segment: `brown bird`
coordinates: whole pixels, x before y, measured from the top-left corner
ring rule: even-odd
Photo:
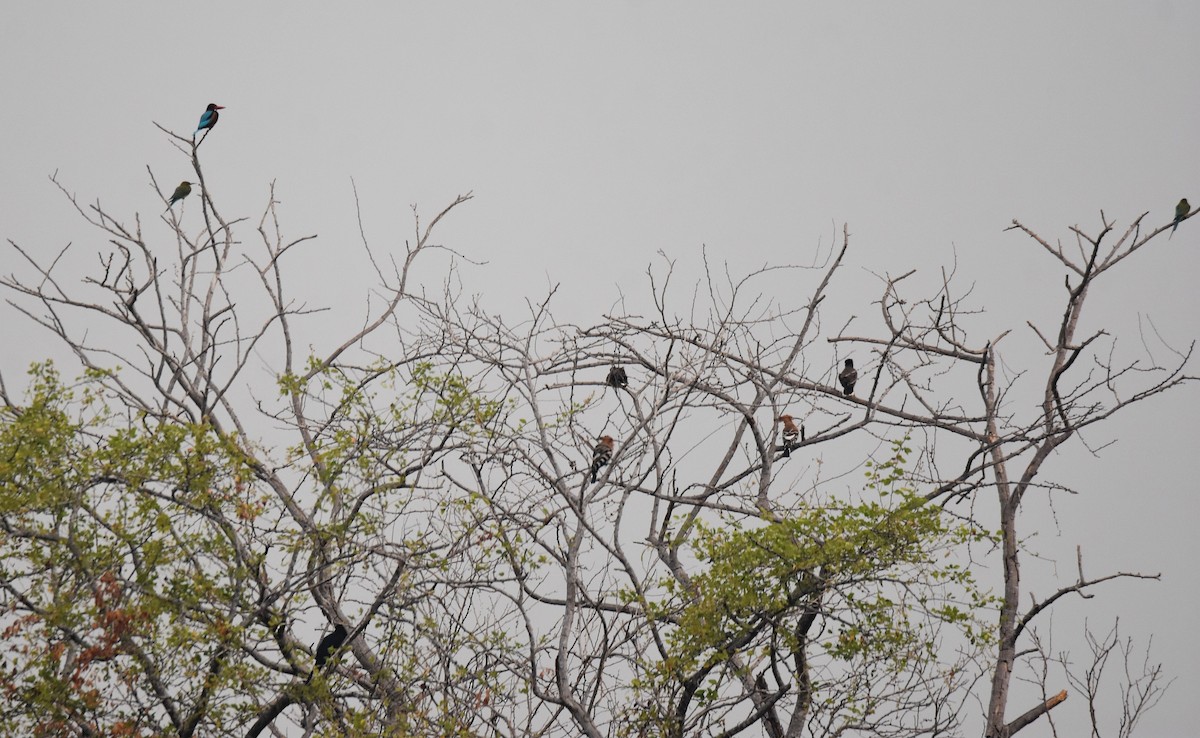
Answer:
[[[858,377],[858,373],[854,366],[853,360],[848,358],[845,361],[844,367],[838,377],[842,387],[845,396],[849,396],[853,394]]]
[[[802,427],[799,428],[795,425],[793,416],[785,414],[779,417],[779,421],[783,423],[783,430],[782,434],[783,444],[783,458],[790,457],[790,452],[795,447],[797,440],[803,440],[804,431]]]
[[[622,389],[628,387],[628,379],[627,374],[623,367],[619,366],[612,366],[609,371],[606,380],[606,384],[615,388]]]
[[[599,470],[610,462],[613,454],[614,444],[614,439],[610,436],[605,435],[600,438],[593,451],[593,457],[590,469],[592,484],[597,481]]]

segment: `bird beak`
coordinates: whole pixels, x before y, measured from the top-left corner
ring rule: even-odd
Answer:
[[[215,106],[215,109],[225,109],[225,106],[221,106],[217,105],[219,106]]]

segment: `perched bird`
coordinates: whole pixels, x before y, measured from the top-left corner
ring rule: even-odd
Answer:
[[[1171,232],[1172,236],[1179,223],[1187,216],[1191,209],[1186,197],[1180,200],[1175,209],[1175,215]]]
[[[628,379],[627,374],[623,367],[619,366],[612,366],[609,371],[606,380],[606,384],[612,387],[620,389],[628,387]]]
[[[337,649],[345,642],[348,632],[344,625],[339,623],[335,626],[334,630],[323,637],[317,646],[314,659],[315,663],[307,681],[311,681],[313,675],[325,665]]]
[[[188,196],[191,192],[192,182],[184,181],[179,185],[177,186],[172,194],[167,207],[166,210],[169,210],[174,203]]]
[[[206,108],[200,119],[198,127],[192,137],[200,131],[213,128],[218,121],[219,115],[217,111],[225,108],[214,103],[210,103]]]
[[[614,447],[613,443],[614,439],[610,436],[604,435],[599,441],[594,448],[593,453],[593,457],[590,469],[591,475],[591,482],[595,483],[598,477],[598,473],[601,468],[609,463],[612,457]]]
[[[858,377],[858,373],[854,366],[853,360],[848,358],[845,361],[844,367],[838,377],[843,389],[844,396],[849,396],[853,394]]]
[[[799,428],[795,425],[793,416],[785,414],[779,417],[779,421],[783,423],[784,428],[782,433],[783,445],[783,458],[790,457],[790,452],[795,447],[797,440],[803,440],[803,427]]]

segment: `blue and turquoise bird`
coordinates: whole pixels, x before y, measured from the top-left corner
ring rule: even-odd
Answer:
[[[198,127],[192,137],[201,131],[213,128],[218,121],[219,115],[217,111],[225,108],[214,103],[210,103],[206,108],[200,119]]]
[[[1172,236],[1181,221],[1187,217],[1190,211],[1190,206],[1186,198],[1182,198],[1178,203],[1175,210],[1175,215],[1171,232]]]

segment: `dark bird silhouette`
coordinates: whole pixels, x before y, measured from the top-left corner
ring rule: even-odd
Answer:
[[[1183,219],[1186,218],[1191,209],[1186,197],[1180,200],[1175,209],[1175,215],[1171,232],[1172,237],[1175,230]]]
[[[782,434],[783,446],[783,458],[790,457],[791,450],[794,448],[798,440],[802,440],[803,434],[803,430],[795,425],[793,416],[785,414],[779,417],[779,421],[783,423],[783,430]]]
[[[594,448],[593,453],[593,457],[590,469],[591,475],[591,482],[595,483],[598,477],[598,473],[601,468],[609,463],[612,457],[614,447],[613,443],[614,439],[610,436],[605,435],[601,438]]]
[[[225,108],[214,103],[210,103],[201,117],[197,128],[193,135],[193,139],[200,131],[213,128],[218,121],[219,115],[217,111]]]
[[[310,682],[314,674],[322,669],[337,649],[343,645],[346,639],[348,632],[344,625],[339,623],[335,626],[334,630],[323,637],[317,646],[314,659],[314,667],[305,683]]]
[[[627,374],[623,367],[619,366],[612,366],[609,371],[605,383],[614,388],[622,389],[628,387],[628,379]]]
[[[164,211],[169,210],[174,203],[188,196],[191,192],[191,185],[193,184],[184,180],[173,192],[167,207]]]
[[[838,377],[842,387],[845,396],[849,396],[853,394],[858,377],[858,373],[854,366],[853,360],[848,358],[845,361],[844,367]]]

